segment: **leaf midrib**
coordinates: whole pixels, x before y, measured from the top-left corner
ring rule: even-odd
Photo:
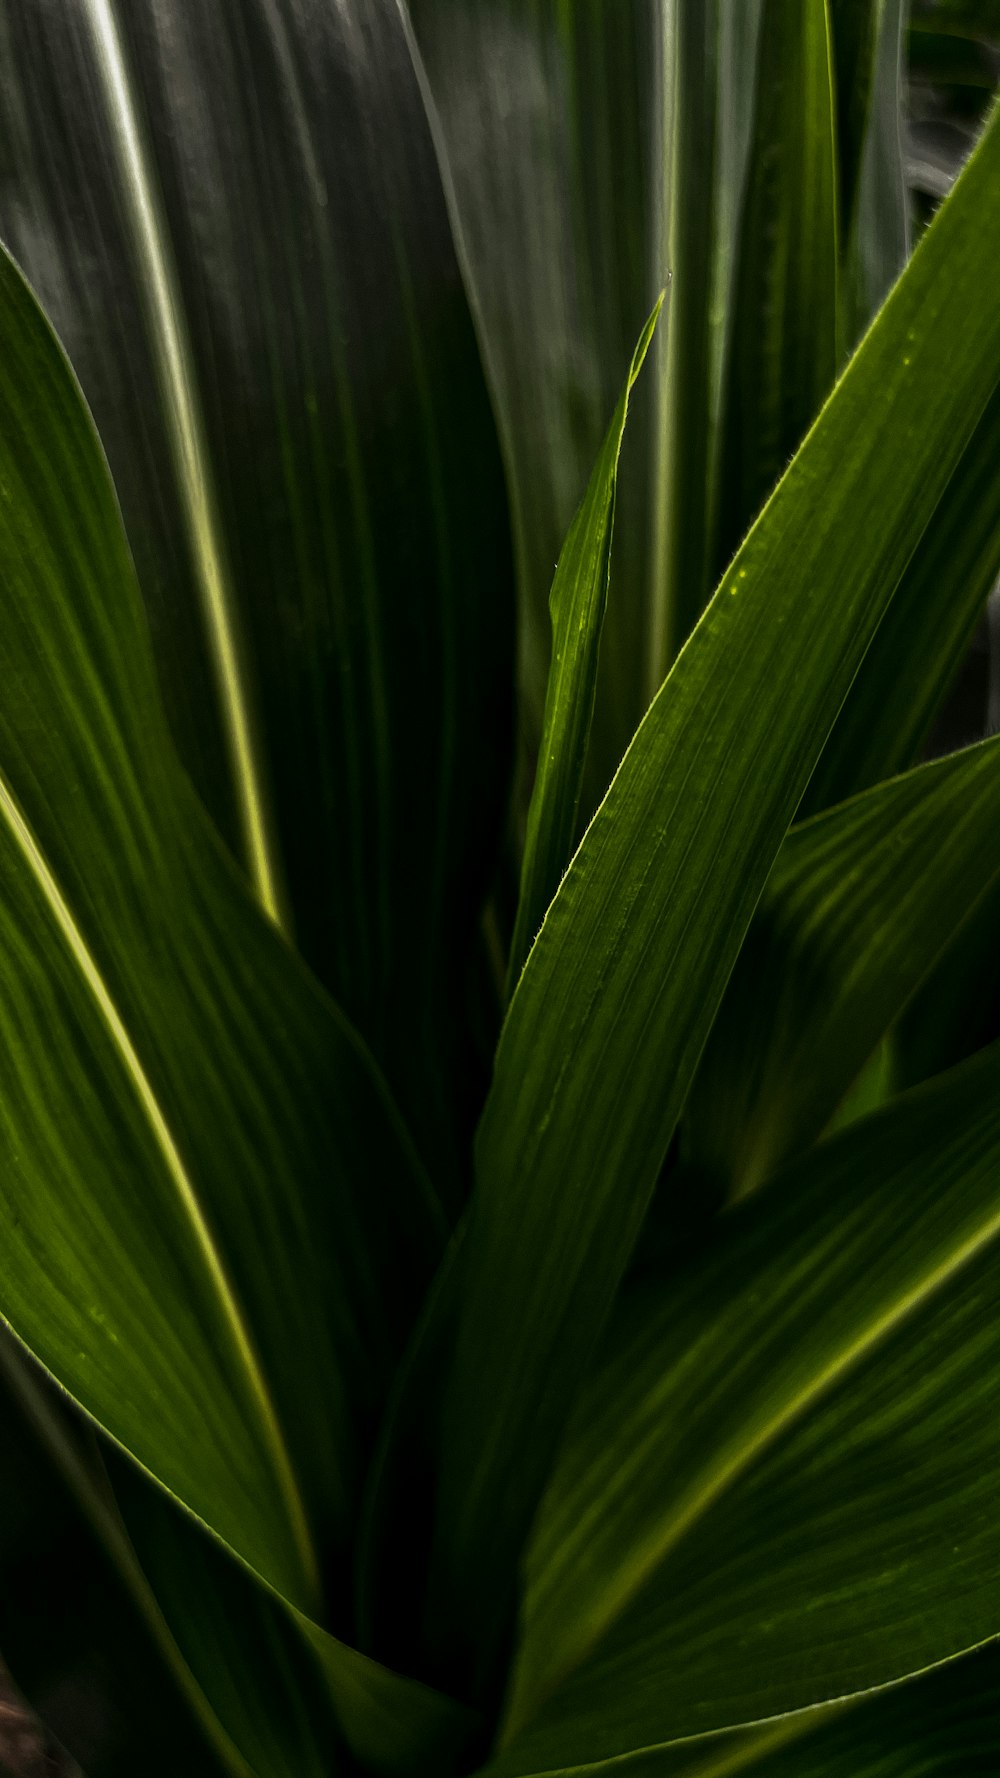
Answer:
[[[192,361],[172,261],[169,233],[158,203],[155,178],[149,167],[115,16],[113,0],[84,0],[84,12],[90,26],[127,208],[145,284],[148,313],[178,485],[186,520],[220,703],[246,861],[257,897],[266,914],[280,927],[288,924],[282,905],[280,866],[273,847],[265,793],[265,773],[254,731],[246,680],[237,640],[234,593],[229,580],[213,489]]]
[[[548,1673],[543,1687],[530,1695],[526,1714],[512,1712],[504,1727],[499,1746],[505,1749],[536,1715],[550,1696],[578,1669],[658,1569],[716,1503],[782,1435],[890,1337],[906,1321],[1000,1236],[1000,1207],[940,1263],[899,1296],[887,1310],[868,1319],[860,1334],[841,1348],[807,1384],[788,1397],[780,1409],[769,1417],[755,1434],[720,1459],[681,1498],[668,1520],[646,1544],[641,1554],[616,1576],[616,1586],[603,1589],[600,1622],[594,1613],[586,1641],[576,1645],[569,1661]]]
[[[205,1268],[259,1420],[263,1438],[288,1515],[308,1599],[319,1598],[319,1574],[305,1510],[275,1407],[243,1312],[165,1114],[117,1006],[53,872],[5,778],[0,771],[0,813],[33,878],[103,1022],[154,1139]]]

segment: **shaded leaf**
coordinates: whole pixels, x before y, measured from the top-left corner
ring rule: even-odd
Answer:
[[[809,787],[802,811],[815,812],[913,764],[945,699],[1000,570],[1000,395],[994,392],[905,571],[896,596],[851,687]]]
[[[317,7],[244,0],[178,7],[170,0],[45,0],[0,6],[0,231],[35,285],[77,369],[112,463],[150,619],[170,722],[198,791],[306,957],[375,1049],[443,1185],[458,1195],[461,1129],[482,1086],[469,1062],[461,1009],[465,968],[502,825],[509,767],[513,592],[506,500],[496,438],[423,109],[396,0]]]
[[[815,1141],[884,1034],[1000,871],[1000,739],[943,759],[884,784],[792,831],[783,845],[730,981],[692,1089],[684,1124],[684,1157],[738,1196],[754,1188],[788,1156]]]
[[[909,249],[909,204],[904,171],[900,121],[903,109],[903,38],[906,10],[904,0],[829,0],[837,78],[838,151],[841,174],[841,212],[844,261],[844,326],[846,343],[852,347],[878,308],[905,264]]]
[[[462,1311],[445,1406],[428,1635],[432,1657],[487,1673],[502,1643],[512,1572],[575,1389],[630,1255],[700,1052],[753,910],[824,739],[901,575],[1000,374],[1000,321],[988,282],[1000,228],[1000,126],[995,121],[743,548],[647,715],[551,906],[509,1009],[477,1146],[477,1181],[464,1248]],[[906,444],[909,473],[898,474],[898,451]]]
[[[57,344],[11,261],[0,262],[0,572],[5,592],[0,661],[6,692],[0,717],[0,837],[4,890],[0,919],[5,1089],[0,1105],[5,1266],[0,1309],[22,1340],[106,1431],[281,1592],[310,1609],[319,1590],[314,1542],[343,1559],[367,1436],[438,1251],[441,1219],[364,1047],[251,902],[177,769],[159,711],[149,650],[110,480],[88,416]]]
[[[685,1744],[616,1759],[546,1769],[547,1778],[615,1778],[734,1778],[737,1773],[752,1772],[756,1778],[955,1778],[989,1778],[1000,1752],[1000,1657],[993,1646],[898,1687],[826,1708],[793,1714],[756,1729],[695,1739]]]
[[[903,1677],[997,1634],[1000,1545],[993,1506],[998,1458],[989,1411],[1000,1365],[1000,1095],[1000,1048],[996,1048],[855,1126],[782,1175],[673,1278],[671,1290],[634,1299],[613,1333],[603,1367],[583,1398],[528,1556],[522,1641],[496,1773],[526,1773],[619,1755],[831,1700]]]
[[[746,194],[742,210],[724,429],[718,568],[728,560],[780,476],[833,384],[838,364],[838,207],[832,55],[827,0],[765,0],[754,85],[755,109]]]
[[[508,985],[515,985],[530,946],[572,854],[596,689],[599,653],[607,601],[618,464],[624,434],[630,393],[644,361],[660,310],[662,297],[639,339],[626,382],[585,495],[562,550],[550,594],[553,645],[538,766],[528,816],[518,908],[508,968]]]

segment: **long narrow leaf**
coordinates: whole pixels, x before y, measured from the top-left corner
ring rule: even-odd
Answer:
[[[694,1083],[685,1118],[685,1157],[736,1196],[753,1189],[790,1154],[805,1148],[819,1135],[881,1038],[1000,872],[1000,741],[992,741],[892,780],[792,831],[783,846],[730,982]]]
[[[607,601],[618,466],[631,392],[646,355],[662,302],[662,296],[637,343],[626,381],[582,503],[561,552],[550,595],[553,644],[537,773],[529,809],[517,915],[508,968],[508,984],[515,985],[531,944],[571,857],[594,705],[601,637]]]
[[[515,1562],[575,1389],[629,1257],[696,1063],[760,891],[834,717],[932,510],[1000,377],[1000,313],[992,299],[989,271],[1000,245],[1000,125],[995,121],[749,538],[643,723],[546,916],[508,1014],[477,1149],[478,1176],[465,1246],[462,1314],[443,1418],[441,1474],[428,1635],[429,1645],[486,1672],[501,1640]],[[898,475],[897,452],[905,440],[910,473]]]
[[[503,820],[509,771],[513,585],[505,489],[493,421],[447,220],[436,159],[396,0],[358,0],[318,8],[239,0],[177,6],[165,0],[5,0],[0,9],[0,232],[38,290],[77,371],[109,455],[150,620],[170,724],[196,787],[271,908],[377,1054],[443,1186],[458,1194],[462,1128],[479,1089],[461,1019],[466,967]]]
[[[586,1393],[529,1555],[523,1639],[496,1773],[524,1773],[627,1753],[860,1692],[924,1668],[997,1634],[1000,1543],[993,1506],[999,1466],[988,1410],[1000,1370],[1000,1048],[870,1118],[781,1176],[661,1292],[655,1288],[626,1309],[598,1379]]]
[[[0,1311],[49,1371],[133,1457],[288,1598],[307,1608],[317,1599],[315,1542],[342,1561],[370,1428],[440,1246],[441,1218],[363,1046],[248,898],[176,766],[160,713],[147,639],[106,465],[70,370],[20,275],[5,256],[0,261],[0,572],[5,596],[0,659],[6,692],[0,717],[0,828],[4,889],[0,918],[5,1088],[0,1105],[5,1261]]]
[[[1000,394],[993,395],[906,571],[899,590],[853,684],[809,786],[804,808],[813,812],[841,800],[914,762],[951,684],[1000,571]]]
[[[838,364],[838,228],[832,49],[826,0],[765,0],[755,85],[755,115],[746,198],[743,206],[722,449],[718,558],[727,561],[780,476],[833,384]]]

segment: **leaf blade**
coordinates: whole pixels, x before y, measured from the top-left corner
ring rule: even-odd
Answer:
[[[602,1757],[781,1714],[899,1679],[996,1635],[992,1576],[1000,1555],[985,1503],[994,1484],[974,1377],[978,1365],[987,1396],[998,1355],[995,1324],[982,1312],[997,1290],[999,1120],[992,1092],[1000,1058],[997,1047],[892,1105],[792,1167],[679,1274],[668,1297],[655,1290],[625,1310],[603,1376],[576,1423],[584,1464],[569,1456],[531,1559],[525,1638],[500,1770],[533,1770],[535,1756]],[[616,1705],[605,1688],[613,1671],[624,1689]],[[682,1642],[692,1651],[685,1665],[670,1656]],[[552,1691],[558,1667],[573,1677]],[[639,1382],[639,1350],[650,1360]]]
[[[683,1156],[737,1196],[756,1188],[775,1167],[819,1138],[843,1096],[883,1036],[988,889],[1000,864],[991,844],[997,829],[997,744],[990,741],[890,781],[789,832],[721,1004],[685,1113]]]
[[[965,310],[985,238],[1000,139],[995,119],[979,149],[745,545],[642,725],[546,917],[508,1014],[477,1149],[478,1178],[465,1245],[463,1314],[445,1408],[430,1634],[447,1641],[450,1614],[479,1624],[484,1649],[496,1649],[499,1607],[573,1388],[626,1263],[690,1078],[746,924],[829,726],[919,536],[1000,373],[1000,325],[978,335],[985,361],[939,356],[947,300]],[[878,490],[879,532],[859,564],[860,507]],[[913,479],[889,477],[889,441],[906,437]],[[755,598],[783,602],[781,623],[757,626]],[[500,1351],[494,1335],[499,1323],[515,1330]],[[949,277],[938,276],[938,254],[948,255]],[[721,947],[708,943],[709,931],[728,935]],[[968,278],[954,255],[968,252]],[[706,699],[718,714],[706,728]],[[557,1268],[536,1258],[556,1252]]]
[[[532,942],[572,854],[597,686],[598,661],[608,595],[618,467],[631,393],[645,359],[664,300],[661,295],[636,345],[625,384],[582,502],[561,551],[549,598],[553,641],[538,766],[528,813],[518,906],[508,966],[508,993],[515,985]]]

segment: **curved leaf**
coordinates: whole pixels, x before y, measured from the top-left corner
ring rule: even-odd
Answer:
[[[733,1196],[751,1191],[790,1154],[801,1151],[819,1136],[883,1035],[1000,872],[1000,739],[916,769],[792,830],[782,848],[750,928],[696,1075],[684,1122],[684,1158],[706,1171]]]
[[[477,1146],[477,1179],[463,1256],[463,1304],[443,1415],[441,1472],[428,1624],[428,1646],[486,1673],[502,1641],[513,1568],[579,1379],[629,1258],[696,1064],[751,915],[826,735],[909,557],[1000,374],[1000,321],[987,273],[1000,244],[1000,123],[996,118],[750,536],[644,720],[546,916],[510,1006]],[[905,440],[909,472],[899,475],[897,453]]]
[[[815,812],[911,765],[917,759],[942,702],[950,688],[1000,570],[1000,394],[994,393],[904,574],[898,592],[851,687],[804,799],[803,812]]]
[[[0,954],[4,1088],[0,1101],[4,1266],[0,1311],[48,1370],[128,1452],[278,1590],[309,1610],[318,1590],[313,1538],[342,1561],[371,1425],[440,1247],[441,1219],[364,1047],[250,901],[176,766],[159,709],[149,649],[109,476],[77,386],[27,287],[7,257],[0,258],[0,575],[4,603],[0,664],[6,691],[0,715]]]
[[[993,1646],[905,1684],[832,1707],[793,1714],[760,1728],[696,1739],[686,1744],[613,1759],[546,1769],[545,1778],[737,1778],[737,1774],[752,1773],[755,1778],[956,1778],[990,1778],[1000,1754],[1000,1655]]]
[[[626,381],[586,493],[561,552],[550,594],[553,645],[538,766],[529,808],[517,914],[508,967],[508,985],[515,984],[533,940],[571,857],[596,692],[599,652],[607,602],[618,466],[631,392],[645,358],[662,303],[661,297],[637,344]]]
[[[199,793],[305,956],[375,1049],[443,1185],[458,1191],[455,1094],[465,1121],[480,1084],[470,1066],[461,1008],[467,959],[503,821],[509,766],[513,593],[506,498],[494,426],[453,247],[433,147],[396,0],[315,7],[246,0],[177,7],[172,0],[42,0],[26,8],[6,1],[0,8],[0,231],[37,288],[78,372],[111,461],[150,619],[170,723]]]
[[[1000,1047],[855,1126],[783,1175],[673,1278],[670,1292],[648,1291],[624,1311],[599,1375],[585,1393],[529,1553],[522,1639],[496,1773],[527,1773],[616,1755],[792,1711],[899,1679],[1000,1633],[1000,1537],[992,1504],[998,1483],[998,1454],[988,1407],[1000,1376]]]

